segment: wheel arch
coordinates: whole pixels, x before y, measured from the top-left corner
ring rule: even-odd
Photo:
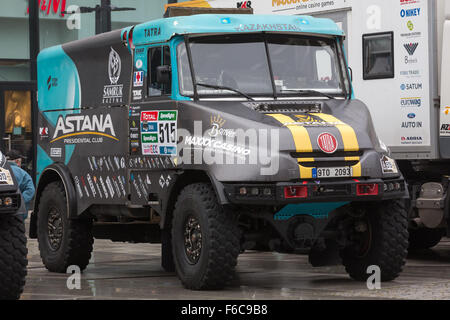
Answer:
[[[173,215],[173,210],[178,197],[183,188],[190,184],[203,182],[206,183],[211,183],[213,187],[219,202],[222,205],[229,203],[225,195],[224,190],[222,183],[217,180],[214,176],[207,172],[199,170],[184,170],[178,177],[175,183],[170,190],[170,194],[166,203],[163,209],[163,213],[161,217],[160,225],[161,229],[165,229],[170,228]]]
[[[76,193],[72,177],[67,166],[60,163],[55,163],[45,168],[40,177],[36,190],[35,197],[33,212],[31,216],[30,225],[30,238],[37,239],[37,217],[40,199],[42,193],[46,186],[51,183],[59,181],[62,182],[66,194],[68,218],[71,219],[77,217],[77,200]]]

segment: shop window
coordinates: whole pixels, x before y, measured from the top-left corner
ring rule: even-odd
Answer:
[[[363,35],[363,80],[394,78],[394,48],[393,44],[394,36],[393,32],[388,32],[384,33],[370,34]]]
[[[150,48],[149,53],[149,81],[148,96],[160,96],[164,94],[167,95],[171,93],[171,84],[163,85],[157,82],[157,67],[164,65],[171,65],[170,55],[170,51],[169,47],[166,46],[162,47],[156,47]]]

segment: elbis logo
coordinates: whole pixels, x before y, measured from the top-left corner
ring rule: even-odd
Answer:
[[[112,120],[110,114],[105,115],[81,115],[78,114],[74,115],[68,115],[64,118],[63,116],[59,116],[53,137],[51,143],[66,138],[83,135],[94,135],[103,136],[114,140],[119,141],[116,136]]]

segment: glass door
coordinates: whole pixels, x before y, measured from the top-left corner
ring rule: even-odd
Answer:
[[[33,143],[31,90],[13,90],[3,89],[0,95],[0,108],[4,116],[2,129],[0,133],[2,140],[2,150],[6,153],[12,149],[17,150],[23,157],[22,168],[30,173],[32,172],[33,164]]]

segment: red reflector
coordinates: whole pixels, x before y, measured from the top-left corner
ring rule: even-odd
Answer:
[[[378,195],[378,184],[358,184],[357,187],[357,194],[358,196],[373,195]]]
[[[293,198],[307,198],[308,194],[308,190],[306,186],[294,186],[290,187],[285,187],[284,189],[285,197],[286,199]]]

